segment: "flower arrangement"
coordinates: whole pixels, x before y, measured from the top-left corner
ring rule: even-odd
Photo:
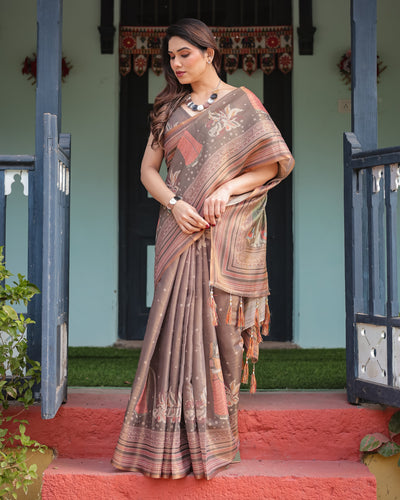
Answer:
[[[33,80],[32,85],[36,84],[37,72],[37,57],[35,53],[30,57],[26,57],[22,64],[22,74],[28,75],[28,80]],[[61,73],[62,81],[65,82],[65,79],[68,75],[73,66],[71,64],[65,57],[62,57],[62,62]]]
[[[337,65],[339,69],[342,79],[348,86],[351,86],[351,50],[348,50],[342,55],[340,60]],[[383,65],[383,63],[378,54],[377,57],[377,80],[378,84],[381,73],[388,67]]]

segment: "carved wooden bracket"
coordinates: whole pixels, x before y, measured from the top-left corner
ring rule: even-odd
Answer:
[[[101,51],[102,54],[112,54],[114,46],[114,38],[116,29],[113,23],[114,21],[114,0],[101,0],[101,18],[100,25],[98,29],[100,33]]]
[[[312,14],[312,0],[299,0],[299,15],[300,25],[297,29],[299,45],[299,55],[313,55],[313,51],[314,35],[316,29],[313,25]]]

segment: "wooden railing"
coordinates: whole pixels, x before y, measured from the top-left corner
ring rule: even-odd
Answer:
[[[28,197],[29,187],[29,172],[34,170],[35,160],[35,156],[23,155],[0,155],[0,247],[3,247],[4,256],[6,252],[6,229],[7,207],[7,197],[11,192],[11,187],[17,174],[21,177],[21,182],[24,187],[24,194]]]
[[[56,115],[45,113],[43,117],[44,142],[42,172],[40,183],[32,179],[30,191],[28,186],[32,176],[36,174],[35,165],[36,158],[32,156],[0,156],[0,243],[6,254],[7,244],[6,239],[7,197],[11,192],[11,188],[15,175],[20,175],[24,190],[24,194],[29,196],[28,253],[28,261],[34,265],[34,271],[41,268],[40,285],[31,277],[35,275],[30,268],[28,278],[41,289],[41,299],[39,313],[31,308],[32,300],[28,306],[28,315],[35,320],[35,326],[41,326],[36,331],[28,330],[28,350],[34,342],[40,347],[39,355],[32,359],[41,360],[42,368],[41,386],[37,388],[37,397],[42,399],[42,418],[53,418],[60,404],[66,400],[67,388],[67,357],[68,335],[69,286],[70,162],[71,134],[58,134]],[[33,240],[39,237],[33,227],[40,228],[40,245],[34,244]],[[42,213],[40,225],[34,218],[33,213]]]
[[[363,151],[354,133],[347,133],[344,138],[345,175],[344,179],[346,288],[346,298],[347,376],[349,401],[356,402],[359,398],[391,404],[400,404],[400,328],[398,282],[398,195],[400,183],[400,147],[368,151]]]

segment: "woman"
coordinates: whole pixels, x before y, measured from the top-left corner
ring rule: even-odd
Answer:
[[[222,82],[218,76],[221,58],[212,33],[203,22],[193,19],[184,19],[167,29],[162,51],[166,87],[156,98],[151,119],[151,132],[142,162],[141,177],[144,186],[161,205],[156,241],[155,292],[137,372],[121,433],[112,462],[117,469],[139,471],[153,478],[181,478],[192,471],[196,478],[211,478],[218,470],[234,461],[239,449],[237,417],[244,342],[245,356],[242,381],[247,382],[250,359],[253,363],[250,392],[255,392],[254,364],[258,356],[258,345],[262,334],[268,334],[268,280],[266,268],[266,232],[265,209],[267,191],[291,172],[294,161],[279,132],[255,95],[245,88],[236,88]],[[165,183],[160,176],[159,171],[163,157],[169,167]]]

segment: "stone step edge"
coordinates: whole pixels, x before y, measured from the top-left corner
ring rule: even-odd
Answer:
[[[43,475],[42,500],[97,500],[101,498],[111,498],[115,500],[130,498],[138,498],[142,500],[159,498],[180,500],[185,498],[208,499],[242,499],[249,496],[256,499],[315,500],[329,499],[336,500],[376,499],[376,479],[363,464],[344,461],[320,461],[244,460],[238,464],[233,464],[220,472],[212,480],[197,480],[190,475],[180,480],[163,479],[159,480],[151,479],[137,473],[115,471],[108,460],[94,459],[71,459],[59,458],[52,462]]]
[[[285,395],[281,394],[277,400],[265,395],[255,398],[248,396],[253,404],[239,410],[239,430],[242,458],[247,459],[283,459],[300,460],[305,456],[318,460],[360,460],[359,445],[361,440],[366,434],[374,432],[387,432],[387,426],[394,409],[382,409],[358,407],[346,404],[343,396],[322,394],[324,410],[315,394],[309,394],[304,398],[300,398],[296,395]],[[68,458],[81,457],[93,458],[97,457],[112,456],[122,424],[125,411],[123,407],[109,408],[106,395],[103,407],[93,406],[90,402],[72,407],[68,404],[62,407],[56,417],[51,420],[41,420],[39,406],[30,408],[21,418],[26,418],[30,423],[26,431],[32,438],[56,450],[59,456]],[[246,405],[247,401],[244,397],[241,405]],[[281,408],[284,403],[287,410],[276,409]],[[98,398],[102,391],[96,391]],[[282,401],[284,395],[288,400]]]

